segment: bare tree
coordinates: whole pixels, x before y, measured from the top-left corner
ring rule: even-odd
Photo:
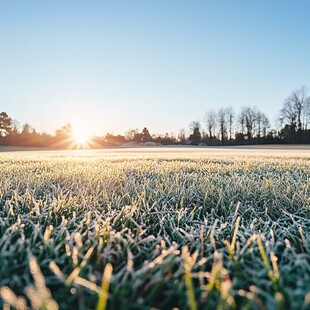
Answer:
[[[280,115],[279,119],[281,123],[285,122],[289,125],[297,127],[296,126],[296,121],[297,117],[296,113],[295,108],[292,102],[287,100],[288,101],[285,101],[281,110],[280,111]]]
[[[268,117],[263,113],[261,113],[261,130],[263,138],[265,139],[267,135],[267,131],[270,127],[270,123]]]
[[[192,130],[192,134],[190,135],[189,140],[190,140],[192,144],[196,145],[201,142],[201,126],[200,122],[196,121],[194,121],[190,123],[190,130]]]
[[[184,143],[186,139],[186,132],[185,128],[182,128],[179,132],[178,136],[178,140],[182,143]]]
[[[238,119],[238,120],[240,124],[240,132],[243,137],[245,134],[245,117],[243,111],[239,114]]]
[[[211,146],[213,143],[213,137],[215,133],[216,123],[216,116],[213,110],[210,110],[206,112],[204,119],[206,125],[209,138],[209,142]]]
[[[126,140],[130,142],[134,141],[135,136],[139,133],[139,130],[137,129],[132,129],[128,131],[127,131],[125,135]]]
[[[307,97],[305,101],[304,108],[302,112],[302,129],[303,131],[307,131],[309,123],[310,123],[310,97]]]
[[[256,116],[256,124],[257,126],[255,127],[256,131],[256,138],[257,136],[258,140],[260,140],[262,131],[262,115],[263,113],[259,111],[257,111]]]
[[[235,114],[234,116],[234,111],[232,107],[229,107],[226,109],[228,121],[228,125],[229,139],[230,143],[232,143],[233,129],[234,118]]]
[[[220,108],[218,111],[217,116],[218,116],[219,132],[222,146],[223,145],[224,145],[226,139],[227,133],[227,110],[223,108]]]
[[[309,110],[310,100],[307,96],[307,90],[305,86],[303,86],[299,89],[293,91],[291,95],[284,101],[282,109],[281,108],[279,119],[281,123],[284,123],[290,127],[292,131],[297,133],[297,142],[301,142],[302,133],[307,127],[309,119]]]
[[[303,128],[302,119],[302,115],[304,112],[306,105],[307,99],[308,101],[307,95],[307,91],[304,85],[303,87],[298,90],[294,91],[290,97],[289,98],[290,101],[292,101],[295,107],[297,118],[297,131],[301,131]]]
[[[252,140],[253,136],[253,132],[255,131],[255,127],[256,123],[255,124],[257,117],[257,110],[256,112],[255,108],[247,107],[243,107],[239,116],[239,120],[241,125],[241,131],[243,135],[245,130],[246,130],[246,134],[247,138],[248,141]]]

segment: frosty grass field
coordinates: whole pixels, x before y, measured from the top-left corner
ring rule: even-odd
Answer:
[[[22,152],[0,153],[0,306],[5,308],[62,309],[171,309],[310,309],[310,183],[310,150],[265,150],[171,149],[138,150]]]

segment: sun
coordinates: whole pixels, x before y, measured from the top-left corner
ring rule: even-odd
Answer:
[[[86,146],[88,144],[90,137],[87,133],[75,129],[72,133],[72,137],[76,145],[81,146]]]

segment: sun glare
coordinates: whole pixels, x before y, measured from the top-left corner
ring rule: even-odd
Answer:
[[[87,145],[87,144],[89,141],[89,135],[83,132],[78,131],[74,130],[72,134],[72,137],[74,141],[77,145],[83,146]]]

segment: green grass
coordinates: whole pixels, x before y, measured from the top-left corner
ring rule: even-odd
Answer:
[[[229,154],[177,153],[106,153],[86,152],[17,153],[0,155],[0,305],[8,309],[9,305],[18,309],[75,309],[173,309],[309,309],[310,305],[310,163],[309,158],[290,157],[286,158]]]

